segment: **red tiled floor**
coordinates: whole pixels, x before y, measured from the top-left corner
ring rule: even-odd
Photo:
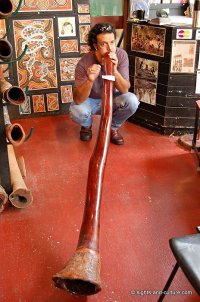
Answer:
[[[21,210],[10,207],[2,213],[0,222],[1,232],[0,240],[1,252],[0,302],[134,302],[157,301],[159,295],[131,295],[130,291],[141,290],[158,291],[162,289],[175,262],[168,243],[170,237],[195,233],[195,226],[200,224],[200,174],[196,170],[196,162],[193,154],[178,145],[176,139],[163,136],[127,122],[121,130],[125,140],[125,146],[117,146],[110,144],[104,178],[101,208],[101,227],[100,246],[102,290],[99,294],[88,297],[77,297],[55,287],[52,280],[52,276],[63,268],[76,248],[84,207],[86,183],[87,179],[88,163],[95,144],[99,122],[99,117],[94,117],[93,130],[93,138],[91,142],[80,142],[79,137],[79,127],[69,120],[68,116],[53,116],[18,120],[28,134],[30,127],[34,127],[34,134],[26,143],[15,149],[17,155],[24,155],[27,171],[26,184],[32,191],[34,200],[31,206]],[[193,295],[171,295],[165,298],[165,302],[195,302],[200,300],[180,270],[175,278],[170,290],[193,291]]]

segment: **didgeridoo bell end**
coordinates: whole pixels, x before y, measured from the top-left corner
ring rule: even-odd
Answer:
[[[67,264],[65,268],[55,275],[52,278],[55,283],[56,287],[66,290],[73,294],[80,295],[93,295],[97,293],[101,290],[100,271],[100,258],[99,253],[88,248],[82,247],[83,248],[78,248]]]

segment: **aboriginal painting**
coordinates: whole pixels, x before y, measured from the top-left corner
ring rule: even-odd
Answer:
[[[15,20],[14,23],[15,43],[16,55],[18,56],[24,49],[27,44],[27,50],[22,60],[17,63],[18,67],[18,81],[21,88],[29,87],[29,90],[36,90],[52,88],[57,88],[57,75],[56,70],[54,45],[53,28],[53,19],[43,19],[37,20]]]
[[[76,1],[70,0],[50,0],[46,1],[36,0],[23,0],[22,5],[18,13],[14,14],[9,22],[11,29],[8,38],[13,44],[14,53],[13,57],[16,58],[22,55],[21,59],[17,60],[5,74],[14,84],[19,86],[26,91],[26,100],[14,113],[14,117],[26,117],[34,115],[41,116],[47,115],[68,113],[69,105],[73,100],[73,95],[74,75],[76,66],[81,57],[90,50],[87,44],[87,39],[91,24],[89,0],[80,0]],[[0,37],[4,37],[7,24],[4,20],[0,20]],[[18,5],[19,0],[13,0],[14,11]],[[2,66],[6,69],[6,65]]]

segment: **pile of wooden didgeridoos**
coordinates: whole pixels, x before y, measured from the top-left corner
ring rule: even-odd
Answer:
[[[6,138],[8,143],[7,146],[8,157],[10,174],[10,179],[12,188],[12,192],[8,195],[3,187],[0,184],[0,212],[3,211],[10,201],[12,205],[18,208],[23,208],[31,204],[33,199],[31,191],[25,186],[24,178],[26,174],[24,160],[22,156],[17,160],[15,155],[14,148],[21,145],[25,140],[26,136],[22,126],[17,123],[11,124],[6,103],[9,103],[14,105],[18,105],[22,104],[25,100],[25,93],[20,87],[16,86],[12,86],[9,82],[5,80],[1,65],[0,63],[0,96],[2,100],[5,126]],[[8,62],[11,58],[13,53],[13,49],[11,44],[5,39],[0,39],[0,62]],[[8,17],[12,12],[13,7],[11,0],[0,0],[0,19]]]

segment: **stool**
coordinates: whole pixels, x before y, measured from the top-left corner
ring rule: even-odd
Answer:
[[[199,120],[200,104],[200,100],[199,100],[197,101],[196,102],[196,114],[195,118],[194,131],[192,145],[193,148],[198,160],[198,166],[197,170],[200,171],[200,153],[197,146],[197,140],[199,140],[200,139]]]
[[[169,288],[174,278],[179,267],[180,267],[187,278],[197,293],[200,295],[200,234],[190,235],[181,237],[171,238],[169,241],[170,247],[175,257],[177,262],[171,273],[161,294],[158,300],[160,302],[164,299],[166,292]]]

